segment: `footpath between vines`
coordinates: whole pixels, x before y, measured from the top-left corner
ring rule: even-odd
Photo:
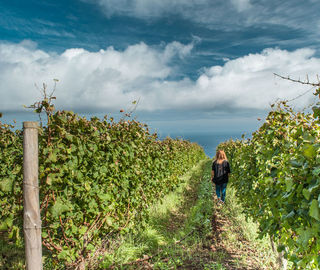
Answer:
[[[185,176],[183,183],[176,191],[171,193],[164,198],[163,202],[155,205],[150,209],[150,219],[143,229],[114,243],[114,247],[100,265],[98,269],[198,269],[213,270],[218,269],[222,270],[237,269],[278,269],[268,239],[256,240],[258,226],[252,221],[246,221],[242,211],[243,210],[236,197],[233,187],[228,187],[228,196],[225,206],[218,205],[213,195],[213,188],[210,178],[211,160],[204,160]]]

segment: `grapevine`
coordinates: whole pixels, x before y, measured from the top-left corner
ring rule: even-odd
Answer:
[[[252,138],[235,141],[230,140],[220,144],[218,148],[223,148],[229,157],[233,174],[233,184],[236,188],[238,196],[246,208],[245,213],[260,224],[260,236],[269,235],[278,241],[278,251],[283,251],[287,259],[292,262],[292,269],[320,269],[320,136],[320,110],[317,106],[313,107],[313,112],[296,112],[284,101],[274,105],[262,126],[252,134]],[[319,95],[320,89],[314,94]]]
[[[72,269],[78,268],[81,263],[91,261],[106,248],[105,239],[126,233],[134,227],[136,223],[142,223],[147,217],[148,207],[178,186],[182,174],[206,156],[203,149],[197,144],[177,139],[167,138],[161,141],[156,134],[150,133],[147,125],[128,118],[117,122],[106,116],[101,120],[95,117],[88,120],[70,111],[53,111],[52,97],[36,104],[32,107],[39,113],[44,109],[48,118],[47,124],[39,128],[39,169],[40,207],[42,223],[42,236],[45,255],[51,259],[51,267],[59,269],[63,264]],[[22,191],[22,130],[12,131],[13,126],[0,123],[0,212],[2,218],[0,222],[1,236],[21,243],[23,234],[22,225],[23,198]]]

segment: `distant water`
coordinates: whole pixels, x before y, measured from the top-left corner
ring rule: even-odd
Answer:
[[[214,132],[198,133],[197,132],[187,133],[182,134],[174,133],[170,134],[170,137],[175,138],[180,138],[188,140],[192,142],[196,142],[197,143],[204,148],[205,153],[210,157],[214,157],[216,151],[216,147],[221,143],[230,139],[236,140],[237,139],[241,139],[241,137],[243,133],[241,132],[234,132],[219,130],[218,132]],[[165,137],[166,136],[160,136],[161,139]]]
[[[216,148],[220,143],[232,138],[233,139],[240,139],[244,131],[232,131],[222,128],[217,131],[205,131],[199,127],[199,131],[184,131],[179,128],[173,129],[169,132],[164,130],[166,127],[161,127],[156,124],[156,122],[149,124],[147,123],[152,130],[156,130],[159,135],[159,139],[163,139],[168,136],[172,138],[180,138],[188,140],[192,142],[196,142],[204,148],[205,152],[209,157],[213,157],[215,154]],[[0,120],[4,123],[8,123],[13,124],[13,120],[16,120],[15,128],[22,128],[22,121],[39,121],[39,117],[33,113],[5,113]],[[89,119],[95,115],[87,114],[82,115]],[[98,115],[98,117],[104,117],[102,116]],[[45,119],[44,115],[42,119]]]

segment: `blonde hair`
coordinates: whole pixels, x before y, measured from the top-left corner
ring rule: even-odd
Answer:
[[[228,160],[227,159],[225,152],[222,150],[217,150],[215,160],[216,161],[219,163],[223,162],[224,160]]]

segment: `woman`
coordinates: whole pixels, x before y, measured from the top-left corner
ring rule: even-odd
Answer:
[[[226,194],[226,189],[230,172],[230,166],[225,153],[223,150],[217,150],[216,155],[216,157],[212,165],[212,170],[211,175],[213,183],[215,183],[216,187],[216,194],[218,198],[219,202],[220,202],[224,203]]]

